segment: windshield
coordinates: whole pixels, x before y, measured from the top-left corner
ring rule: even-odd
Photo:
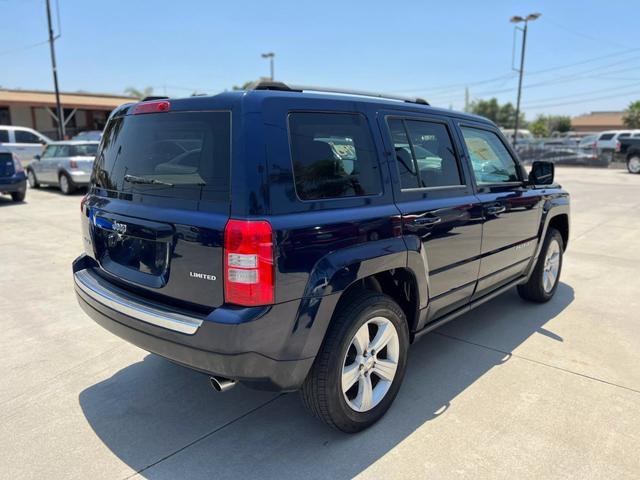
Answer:
[[[230,142],[230,114],[226,112],[175,112],[117,117],[110,122],[105,131],[101,150],[98,155],[92,177],[92,184],[107,190],[195,200],[219,200],[224,198],[229,186]]]

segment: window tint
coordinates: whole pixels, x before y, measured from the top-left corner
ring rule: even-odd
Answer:
[[[57,148],[55,155],[57,157],[70,157],[72,152],[72,150],[71,146],[67,145],[59,145]]]
[[[8,143],[9,141],[9,137],[8,132],[9,131],[0,129],[0,143]]]
[[[501,183],[516,182],[520,180],[516,168],[516,163],[500,139],[495,133],[484,130],[466,127],[461,128],[470,157],[475,178],[479,185]]]
[[[421,188],[455,186],[462,184],[457,162],[449,133],[446,125],[440,123],[423,121],[391,119],[389,125],[394,143],[397,164],[402,188]]]
[[[299,197],[303,200],[350,197],[381,193],[381,185],[379,165],[367,121],[362,115],[353,114],[303,113],[292,113],[289,117],[291,148],[296,190]]]
[[[621,133],[618,138],[627,138],[631,137],[631,133]]]
[[[115,118],[108,123],[94,167],[92,181],[96,186],[109,190],[189,200],[226,201],[228,197],[230,162],[230,142],[231,120],[228,112],[172,112],[143,115],[128,115]]]
[[[28,131],[18,130],[14,130],[15,138],[15,143],[41,143],[40,138]]]
[[[599,138],[599,140],[609,140],[613,138],[615,134],[611,133],[612,134],[601,134]]]

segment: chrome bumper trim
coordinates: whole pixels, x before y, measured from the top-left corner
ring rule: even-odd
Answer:
[[[172,311],[166,310],[159,310],[151,305],[129,296],[116,287],[107,288],[103,285],[104,281],[92,274],[87,270],[81,270],[74,273],[74,281],[77,289],[96,301],[105,306],[135,319],[171,330],[187,334],[194,334],[202,324],[203,320]]]

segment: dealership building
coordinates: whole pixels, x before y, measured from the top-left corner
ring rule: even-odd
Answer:
[[[50,137],[55,139],[57,135],[56,99],[54,92],[44,91],[20,90],[0,89],[0,124],[30,127]],[[122,104],[138,100],[127,96],[84,93],[64,93],[60,92],[60,99],[64,112],[65,131],[70,136],[85,130],[103,130],[110,111]]]

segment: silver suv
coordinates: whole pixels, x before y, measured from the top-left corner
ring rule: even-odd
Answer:
[[[3,147],[3,150],[11,152],[15,154],[24,166],[28,165],[33,159],[37,155],[42,153],[43,146],[49,144],[52,140],[39,132],[30,128],[17,126],[0,125],[0,147]]]
[[[63,194],[70,194],[79,187],[88,186],[94,159],[100,142],[72,141],[63,142],[54,142],[48,145],[42,155],[36,155],[33,162],[26,168],[28,181],[31,188],[37,188],[42,184],[57,185]]]

